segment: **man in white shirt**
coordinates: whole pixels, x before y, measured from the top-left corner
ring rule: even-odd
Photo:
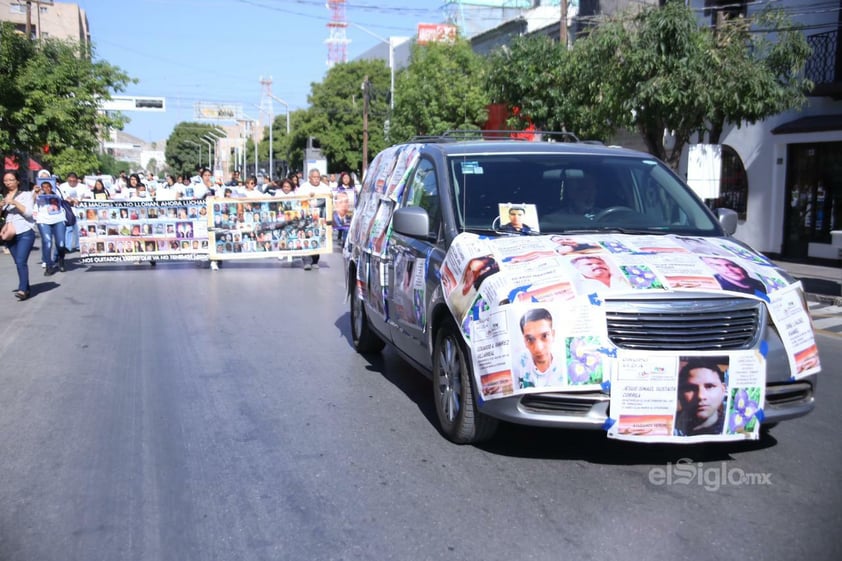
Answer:
[[[331,195],[332,192],[329,186],[321,181],[321,172],[317,169],[310,169],[308,177],[308,182],[300,187],[298,194],[313,197],[317,195]],[[303,256],[304,270],[319,269],[320,254]],[[319,207],[325,204],[325,199],[316,199],[314,203],[314,207]]]
[[[67,176],[66,181],[62,183],[58,186],[61,196],[68,201],[75,207],[80,200],[87,198],[92,198],[90,190],[84,183],[80,183],[77,173],[70,172]],[[79,250],[79,226],[78,223],[71,226],[67,226],[65,232],[65,245],[66,251],[70,252]]]
[[[535,388],[542,388],[552,386],[564,385],[565,381],[563,362],[563,356],[557,356],[554,352],[555,348],[555,333],[552,316],[549,311],[543,308],[529,309],[522,317],[520,323],[524,344],[528,352],[521,354],[514,364],[515,381],[520,389]]]

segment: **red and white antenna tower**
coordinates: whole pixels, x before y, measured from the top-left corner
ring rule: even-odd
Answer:
[[[329,38],[325,41],[328,45],[328,54],[327,65],[329,69],[336,64],[347,62],[347,45],[349,41],[346,37],[346,31],[348,24],[345,18],[345,0],[329,0],[327,6],[331,13],[331,19],[327,25],[329,32]]]

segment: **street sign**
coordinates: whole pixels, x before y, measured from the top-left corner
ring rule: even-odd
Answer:
[[[242,120],[244,115],[242,105],[236,104],[226,104],[206,102],[197,102],[194,106],[194,118],[198,120],[228,120],[232,121],[237,120]]]
[[[106,111],[141,111],[166,112],[166,105],[165,98],[161,97],[118,96],[113,96],[111,100],[101,102],[101,108]]]

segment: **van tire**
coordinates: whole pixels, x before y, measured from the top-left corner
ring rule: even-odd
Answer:
[[[382,350],[385,345],[384,341],[371,329],[368,323],[363,303],[359,296],[355,282],[350,289],[350,312],[351,334],[352,342],[355,350],[362,354],[376,353]]]
[[[452,319],[447,319],[437,332],[433,352],[433,394],[436,411],[442,433],[451,441],[458,444],[475,444],[486,441],[493,437],[497,429],[499,422],[479,411],[476,403],[471,364],[461,334]]]

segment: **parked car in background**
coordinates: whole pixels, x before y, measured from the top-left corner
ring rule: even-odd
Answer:
[[[475,443],[491,437],[500,421],[539,426],[603,430],[613,439],[679,443],[759,438],[761,428],[812,411],[819,359],[801,285],[759,253],[736,240],[737,214],[724,208],[712,213],[674,172],[649,154],[588,143],[473,139],[452,135],[394,146],[377,155],[367,172],[344,249],[353,345],[360,353],[377,352],[388,342],[411,364],[431,376],[437,417],[443,434],[456,443]]]

